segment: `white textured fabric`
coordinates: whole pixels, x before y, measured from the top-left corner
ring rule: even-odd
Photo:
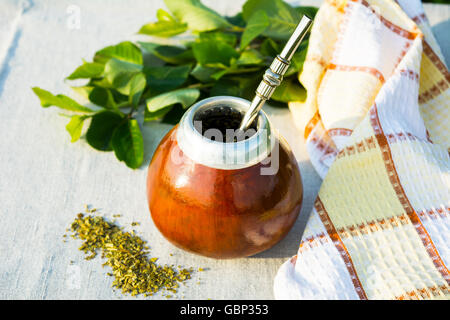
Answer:
[[[420,15],[409,18],[393,0],[331,1],[325,3],[317,15],[310,42],[310,47],[300,79],[308,90],[308,100],[304,103],[291,102],[290,107],[296,120],[303,114],[312,120],[305,127],[305,134],[312,161],[321,176],[325,177],[296,256],[285,262],[279,270],[274,283],[275,298],[283,299],[450,299],[450,274],[448,268],[450,260],[449,234],[450,230],[450,161],[446,139],[450,132],[445,120],[450,114],[450,76],[433,37],[422,34],[416,23],[424,30],[430,29],[418,0],[401,2],[404,7],[412,6],[406,12]],[[337,37],[327,34],[327,24],[333,24],[339,28]],[[330,41],[333,53],[329,54],[323,41]],[[444,96],[439,105],[430,102]],[[428,131],[433,131],[431,140]]]

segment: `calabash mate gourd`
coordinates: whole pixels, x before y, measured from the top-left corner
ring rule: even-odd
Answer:
[[[281,53],[274,59],[258,87],[252,102],[237,97],[225,96],[214,97],[198,102],[185,113],[179,124],[166,135],[155,152],[148,170],[147,188],[149,208],[154,222],[163,235],[174,244],[188,251],[215,258],[232,258],[249,256],[270,248],[284,237],[295,222],[300,210],[302,199],[302,184],[299,169],[294,156],[286,142],[277,134],[266,115],[261,109],[266,100],[270,99],[288,69],[293,56],[312,23],[310,18],[303,16]]]
[[[255,130],[243,140],[235,140],[230,137],[223,139],[221,130],[216,128],[208,136],[208,131],[196,126],[195,119],[216,118],[220,123],[220,113],[228,113],[231,107],[233,115],[238,114],[240,119],[249,106],[249,101],[235,97],[222,96],[206,99],[196,104],[187,111],[178,125],[165,136],[156,150],[148,170],[147,189],[149,207],[154,223],[163,235],[176,246],[194,253],[215,258],[234,258],[252,255],[270,248],[284,237],[295,222],[300,210],[302,199],[302,183],[297,163],[285,140],[275,132],[265,113],[261,110],[254,126]],[[201,121],[208,126],[209,121]],[[227,118],[232,120],[233,116]]]

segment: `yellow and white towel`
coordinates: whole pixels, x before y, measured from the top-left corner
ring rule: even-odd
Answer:
[[[275,279],[274,292],[277,299],[417,299],[450,298],[450,231],[450,161],[449,157],[450,137],[448,126],[450,115],[450,75],[419,0],[327,0],[319,10],[312,29],[307,57],[299,79],[309,92],[305,103],[292,102],[289,106],[296,124],[304,133],[312,163],[324,180],[302,238],[297,255],[282,265]]]

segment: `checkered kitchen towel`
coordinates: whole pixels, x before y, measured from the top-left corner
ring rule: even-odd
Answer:
[[[275,279],[274,292],[277,299],[418,299],[449,298],[450,230],[450,170],[449,147],[450,76],[419,0],[327,0],[319,10],[312,30],[308,52],[300,80],[309,92],[305,103],[293,102],[290,106],[295,122],[304,133],[312,163],[324,180],[302,238],[297,255],[282,265]]]

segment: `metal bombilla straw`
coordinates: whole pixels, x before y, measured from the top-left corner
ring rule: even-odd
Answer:
[[[256,94],[242,120],[239,128],[243,134],[250,126],[267,100],[269,100],[275,90],[280,84],[289,66],[293,56],[309,29],[312,23],[312,19],[304,15],[297,26],[295,30],[282,51],[273,61],[269,69],[266,70],[262,80],[256,90]]]

